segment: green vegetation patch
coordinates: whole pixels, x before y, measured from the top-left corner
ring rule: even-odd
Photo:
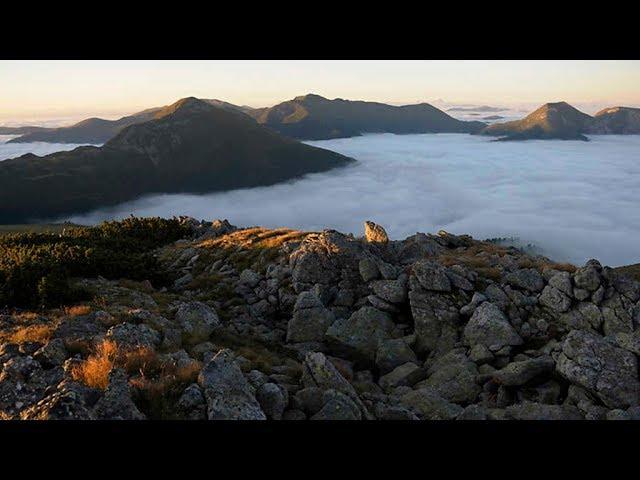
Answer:
[[[69,287],[69,278],[102,276],[109,279],[126,278],[133,280],[149,280],[155,285],[165,283],[169,280],[160,268],[153,251],[157,248],[189,235],[189,227],[180,223],[178,219],[144,218],[133,217],[120,221],[105,222],[98,226],[67,229],[64,234],[50,233],[22,233],[0,236],[0,305],[28,307],[39,306],[56,306],[82,298],[83,292]]]

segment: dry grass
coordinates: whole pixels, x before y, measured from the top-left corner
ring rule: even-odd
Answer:
[[[118,355],[118,345],[114,342],[109,340],[105,340],[97,346],[95,353],[73,369],[71,373],[74,380],[81,382],[90,387],[102,389],[106,389],[109,382],[109,375],[115,365],[116,359]]]
[[[81,316],[89,314],[92,310],[90,306],[86,305],[78,305],[74,306],[66,307],[63,310],[65,315],[73,317]]]
[[[75,380],[94,388],[105,389],[108,385],[109,373],[116,367],[122,368],[129,374],[150,375],[161,369],[156,351],[148,347],[120,348],[113,340],[104,340],[95,349],[94,353],[83,362],[75,367],[72,372],[72,376]]]
[[[42,324],[40,325],[30,325],[25,327],[21,327],[5,336],[4,340],[9,343],[23,344],[29,342],[47,343],[50,339],[56,327],[54,324]]]
[[[162,365],[158,374],[154,378],[143,375],[130,379],[130,384],[134,390],[134,393],[140,398],[144,405],[144,409],[151,418],[171,418],[167,411],[171,409],[171,405],[175,403],[181,394],[187,386],[195,382],[202,367],[201,362],[194,361],[185,366],[178,367],[173,364]]]
[[[259,271],[265,268],[268,263],[276,260],[280,253],[280,249],[286,242],[301,241],[312,232],[304,232],[285,228],[275,229],[268,229],[260,227],[256,227],[237,231],[214,239],[205,240],[195,246],[209,251],[202,254],[202,259],[206,265],[218,259],[224,259],[233,265],[236,270],[240,271],[246,268],[254,268]]]

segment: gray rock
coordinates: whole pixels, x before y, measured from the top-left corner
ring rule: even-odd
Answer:
[[[544,287],[544,279],[537,270],[530,268],[528,269],[521,269],[507,274],[504,278],[504,282],[514,287],[532,292],[540,292]]]
[[[397,367],[406,363],[409,362],[417,363],[417,358],[414,352],[403,338],[382,341],[379,346],[376,353],[376,364],[383,375],[390,372]]]
[[[373,418],[358,396],[353,386],[345,379],[331,362],[327,359],[325,355],[319,352],[310,352],[306,354],[303,366],[302,383],[305,387],[317,387],[323,391],[330,390],[335,390],[345,394],[358,406],[364,418],[371,419]]]
[[[287,331],[287,342],[315,342],[322,341],[327,330],[335,322],[335,317],[333,313],[325,307],[317,296],[310,292],[303,292],[299,295],[294,308],[293,318],[289,321]]]
[[[97,418],[108,420],[142,420],[147,419],[138,409],[132,400],[127,376],[125,372],[118,368],[114,368],[109,375],[109,384],[102,398],[96,404],[94,410]]]
[[[445,268],[436,262],[427,260],[420,260],[412,266],[412,273],[424,289],[434,291],[447,292],[451,291],[451,284]]]
[[[145,324],[141,324],[121,323],[110,328],[107,333],[106,338],[115,341],[119,346],[134,347],[140,347],[157,348],[161,341],[161,337],[158,332]]]
[[[504,386],[518,386],[523,385],[533,379],[542,375],[547,374],[553,371],[555,364],[551,357],[544,356],[536,358],[517,362],[513,362],[493,374],[494,379]]]
[[[437,360],[428,370],[429,377],[415,388],[429,387],[434,389],[441,397],[453,403],[466,404],[473,403],[481,390],[480,386],[476,382],[476,378],[479,374],[477,366],[467,358],[463,349],[458,349],[450,352]]]
[[[285,409],[288,404],[288,392],[283,387],[273,383],[265,383],[256,390],[256,397],[263,411],[266,415],[268,419],[277,420],[281,420]]]
[[[365,258],[359,261],[359,272],[364,282],[368,282],[375,279],[379,278],[380,274],[379,268],[375,261],[369,258]]]
[[[57,338],[50,341],[34,353],[33,358],[40,363],[43,367],[48,368],[59,366],[61,366],[69,355],[65,347],[62,339]]]
[[[463,412],[456,417],[456,420],[463,420],[468,421],[475,420],[473,421],[482,420],[488,420],[487,412],[485,408],[479,405],[470,405],[465,408]]]
[[[239,279],[239,283],[247,286],[251,288],[255,288],[260,282],[262,278],[260,274],[250,269],[246,269],[241,272]]]
[[[389,313],[393,314],[399,312],[399,308],[390,303],[389,303],[375,295],[367,295],[367,300],[372,307],[378,310]]]
[[[449,402],[441,396],[432,388],[427,387],[409,392],[401,397],[401,405],[409,407],[415,411],[421,418],[428,420],[452,420],[462,413],[463,408],[453,403]]]
[[[365,306],[356,311],[349,319],[337,319],[328,329],[325,336],[327,341],[338,355],[344,355],[351,359],[371,363],[375,362],[375,356],[379,343],[390,338],[394,327],[391,317],[386,313],[369,306]]]
[[[417,352],[430,352],[445,353],[451,349],[458,341],[461,318],[457,307],[449,297],[436,292],[424,290],[418,283],[416,279],[411,277],[412,289],[409,294],[411,310],[414,322],[416,341],[415,348]]]
[[[478,365],[482,365],[489,362],[493,360],[494,356],[487,346],[481,344],[477,344],[469,351],[469,357],[472,361]]]
[[[640,330],[636,330],[634,333],[620,332],[613,334],[611,338],[620,347],[633,353],[640,358]]]
[[[571,277],[570,273],[562,271],[552,276],[549,280],[549,284],[569,297],[573,297],[573,289]]]
[[[208,420],[264,420],[266,417],[254,395],[250,385],[245,378],[231,351],[223,349],[210,359],[202,369],[198,377],[198,384],[202,387],[207,404]]]
[[[324,395],[325,403],[321,410],[310,418],[313,420],[359,420],[363,417],[359,408],[350,397],[338,391],[332,390],[328,390]]]
[[[398,280],[379,280],[371,283],[371,286],[375,294],[386,302],[398,304],[403,303],[407,300],[407,288],[406,281]]]
[[[296,409],[292,409],[284,412],[283,416],[283,420],[290,421],[302,421],[307,419],[306,415],[301,411]]]
[[[591,292],[595,291],[599,288],[601,281],[600,275],[598,270],[593,266],[588,265],[577,270],[574,274],[574,282],[576,287],[587,290]]]
[[[179,418],[190,420],[206,420],[206,402],[201,389],[197,384],[192,384],[184,390],[183,394],[179,398],[175,408]]]
[[[464,329],[463,336],[465,343],[472,347],[478,344],[482,344],[488,347],[495,347],[500,348],[507,346],[521,345],[523,343],[522,339],[511,325],[502,311],[495,305],[489,302],[485,302],[477,308]]]
[[[520,420],[582,420],[583,418],[579,411],[576,407],[565,405],[550,405],[527,402],[516,404],[506,408],[505,412],[507,419]]]
[[[563,344],[562,351],[557,359],[556,370],[567,380],[586,389],[597,396],[604,404],[611,408],[624,408],[637,405],[640,401],[640,383],[638,379],[638,362],[634,354],[617,346],[594,333],[580,330],[574,330],[569,333]]]
[[[571,299],[553,286],[547,285],[540,296],[539,299],[540,304],[547,307],[556,312],[566,312],[571,306]]]
[[[402,386],[411,386],[418,382],[426,377],[426,372],[414,363],[409,362],[395,368],[395,369],[379,378],[379,384],[382,389],[386,391]]]
[[[295,393],[295,397],[294,398],[296,407],[312,416],[318,412],[324,406],[323,395],[324,391],[318,387],[313,386],[304,388]]]
[[[201,302],[193,301],[193,302],[181,304],[175,314],[175,320],[182,332],[182,339],[185,344],[192,345],[207,341],[216,328],[220,327],[221,323],[217,314],[211,307]]]
[[[26,420],[95,420],[96,416],[86,404],[84,397],[78,388],[73,388],[68,382],[64,381],[56,388],[54,392],[46,396],[34,405],[24,410],[20,414],[20,419]]]

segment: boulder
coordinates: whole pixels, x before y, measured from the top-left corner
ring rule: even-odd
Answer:
[[[426,372],[414,363],[409,362],[395,368],[395,369],[379,378],[379,386],[385,390],[385,391],[393,389],[400,386],[411,386],[425,378]]]
[[[189,420],[206,420],[207,417],[206,412],[207,405],[206,404],[205,398],[200,387],[194,383],[185,389],[176,404],[175,408],[178,418]]]
[[[409,362],[417,363],[417,357],[404,338],[400,338],[398,339],[391,339],[383,341],[379,344],[376,354],[375,362],[382,375],[390,372],[397,367],[406,363]]]
[[[597,268],[591,265],[585,265],[587,266],[578,269],[574,274],[574,282],[576,287],[587,290],[591,292],[595,291],[599,288],[601,281],[600,273]]]
[[[514,287],[532,292],[540,292],[544,287],[544,280],[540,273],[536,270],[531,268],[526,269],[521,269],[507,274],[504,278],[504,282]]]
[[[94,410],[97,418],[107,420],[144,420],[146,418],[138,409],[132,399],[127,376],[125,372],[119,368],[114,368],[109,375],[109,383],[102,398],[95,405]]]
[[[611,408],[626,408],[640,404],[640,382],[638,378],[638,361],[634,354],[601,337],[597,334],[581,330],[573,330],[567,336],[563,343],[562,350],[557,359],[556,369],[564,378],[596,395],[604,404]]]
[[[325,337],[332,349],[339,355],[343,355],[354,360],[367,363],[374,363],[379,343],[390,338],[394,327],[391,317],[386,313],[369,306],[365,306],[353,313],[349,319],[338,319],[328,328]]]
[[[281,420],[285,409],[288,404],[288,393],[286,389],[281,386],[274,383],[264,383],[256,390],[256,398],[268,419],[275,420]]]
[[[399,279],[397,280],[380,280],[372,282],[371,286],[375,294],[384,301],[394,304],[399,304],[404,303],[407,299],[407,285],[405,281]],[[405,276],[404,275],[406,281],[406,274]]]
[[[360,420],[362,417],[359,407],[355,404],[351,398],[343,393],[333,390],[327,390],[323,396],[324,404],[320,411],[311,417],[311,420]]]
[[[310,291],[300,293],[296,302],[292,319],[288,322],[287,335],[286,340],[293,343],[306,342],[318,342],[323,340],[326,331],[335,322],[335,317],[333,313],[325,307],[317,296]]]
[[[121,323],[110,328],[106,334],[106,338],[115,341],[119,346],[132,347],[144,347],[155,348],[161,343],[161,336],[156,330],[144,324]]]
[[[215,329],[219,327],[221,323],[217,314],[212,308],[201,302],[195,301],[180,305],[175,314],[175,320],[182,332],[182,340],[185,344],[192,345],[207,341]]]
[[[554,311],[559,313],[568,311],[571,306],[571,300],[569,297],[553,286],[547,285],[542,292],[539,298],[539,303],[544,306],[545,306]]]
[[[376,223],[369,221],[365,221],[364,225],[365,227],[365,237],[367,242],[372,243],[380,243],[385,244],[389,242],[389,238],[384,228]]]
[[[409,407],[417,413],[422,418],[426,420],[452,420],[462,413],[463,408],[455,404],[448,401],[438,394],[433,388],[426,387],[416,390],[412,390],[401,397],[400,401],[401,405]]]
[[[497,306],[490,302],[485,302],[477,307],[464,329],[463,337],[466,344],[472,347],[478,344],[482,344],[493,350],[497,350],[505,346],[510,346],[521,345],[523,341],[504,314]]]
[[[45,368],[49,368],[59,366],[61,366],[69,355],[65,347],[62,339],[57,338],[50,341],[34,353],[33,358],[41,364]]]
[[[442,292],[447,292],[451,291],[451,282],[445,268],[436,262],[427,260],[421,260],[412,265],[412,273],[422,287],[427,290]]]
[[[575,407],[567,405],[549,405],[530,402],[524,402],[510,406],[505,409],[506,419],[521,420],[582,420],[583,418],[578,409]]]
[[[518,386],[523,385],[537,377],[552,372],[555,366],[553,358],[546,356],[511,363],[493,374],[493,378],[502,385],[509,386]]]
[[[373,259],[369,258],[365,258],[359,261],[359,272],[362,278],[365,283],[380,277],[379,267]]]
[[[573,297],[573,289],[571,277],[570,273],[562,271],[553,275],[549,280],[549,285],[555,288],[569,297]]]
[[[203,390],[207,405],[207,416],[209,420],[265,420],[266,417],[254,395],[251,387],[242,372],[231,351],[223,349],[211,358],[202,369],[198,377],[198,383]]]
[[[418,383],[417,388],[429,387],[435,391],[443,398],[453,403],[466,404],[473,403],[476,399],[481,390],[480,386],[476,383],[476,378],[479,374],[477,366],[467,358],[463,349],[456,349],[439,358],[428,370],[428,377],[425,381]]]
[[[371,419],[372,417],[358,396],[353,386],[343,377],[332,363],[327,359],[325,355],[319,352],[310,352],[306,354],[303,367],[302,384],[306,387],[316,387],[323,391],[330,390],[335,390],[348,396],[359,408],[364,418]]]

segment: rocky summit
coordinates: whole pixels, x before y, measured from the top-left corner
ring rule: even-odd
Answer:
[[[305,232],[288,229],[238,228],[226,221],[204,222],[182,217],[186,237],[154,250],[154,256],[172,281],[168,286],[153,285],[149,280],[74,278],[75,286],[93,293],[88,300],[56,309],[27,310],[7,309],[0,316],[0,418],[10,419],[355,420],[595,420],[640,419],[640,283],[592,259],[580,268],[463,235],[418,233],[403,240],[390,240],[382,227],[367,222],[367,236],[357,237],[332,230]]]

